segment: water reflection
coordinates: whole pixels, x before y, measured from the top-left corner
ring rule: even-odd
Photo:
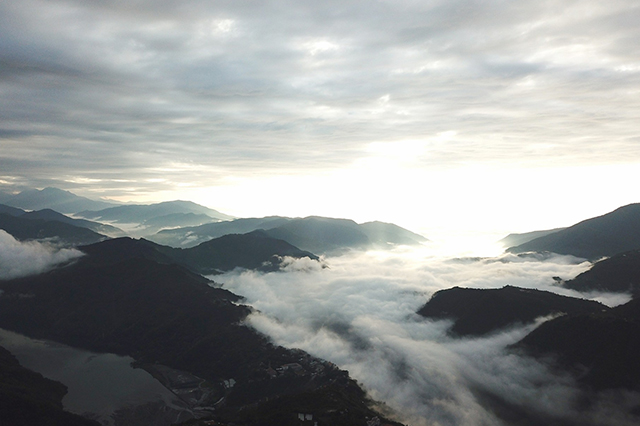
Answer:
[[[171,408],[167,412],[167,425],[179,418],[185,420],[190,417],[188,410],[178,398],[144,370],[131,368],[132,358],[119,356],[112,354],[99,354],[66,346],[53,342],[33,339],[0,328],[0,345],[12,352],[23,366],[39,373],[48,378],[61,382],[68,387],[68,392],[63,401],[64,408],[69,411],[94,418],[104,425],[114,425],[114,413],[118,412],[118,417],[126,416],[125,412],[135,411],[134,407],[157,402],[159,406]]]

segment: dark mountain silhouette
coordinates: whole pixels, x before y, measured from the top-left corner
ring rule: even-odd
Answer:
[[[152,259],[158,254],[149,248],[151,243],[124,238],[96,244],[86,250],[88,254],[73,264],[37,276],[0,282],[0,326],[36,338],[43,338],[90,350],[132,356],[140,366],[162,365],[193,374],[206,380],[215,397],[210,404],[224,397],[224,407],[213,414],[236,424],[238,419],[249,424],[262,424],[259,418],[244,419],[251,412],[282,421],[285,414],[295,420],[295,415],[281,407],[296,409],[303,403],[294,396],[304,393],[312,397],[304,400],[304,408],[316,412],[343,412],[346,408],[356,424],[366,424],[366,419],[376,415],[369,407],[363,393],[355,397],[352,389],[359,389],[346,373],[299,350],[288,350],[271,344],[268,339],[240,323],[251,313],[249,308],[238,304],[239,296],[215,286],[212,282],[177,265],[159,263]],[[295,368],[273,376],[268,370],[292,364]],[[224,386],[223,381],[232,378],[235,386]],[[322,399],[323,393],[332,397]]]
[[[16,194],[12,194],[2,191],[0,191],[0,204],[3,204],[5,200],[6,200],[13,197]]]
[[[84,244],[88,244],[104,240],[106,236],[97,233],[89,229],[72,225],[55,220],[26,219],[21,216],[17,217],[0,213],[0,229],[4,230],[18,240],[50,240],[58,244],[70,246]]]
[[[423,316],[434,319],[452,319],[454,322],[450,330],[452,334],[459,336],[477,336],[493,332],[513,325],[531,323],[538,317],[564,313],[586,313],[608,311],[609,307],[597,302],[558,295],[551,292],[508,286],[498,289],[475,289],[456,287],[436,292],[432,297],[417,313]]]
[[[220,212],[189,201],[176,200],[147,205],[124,205],[96,211],[81,211],[77,215],[86,219],[120,223],[135,223],[142,224],[146,221],[156,218],[176,214],[186,214],[191,213],[205,215],[210,217],[212,221],[228,220],[233,218]]]
[[[573,373],[581,383],[597,390],[619,388],[640,390],[640,325],[637,315],[637,301],[633,300],[636,306],[613,308],[611,312],[598,314],[566,315],[544,323],[512,347],[534,357],[546,360],[554,360],[553,365]]]
[[[623,318],[634,321],[640,323],[640,299],[633,299],[625,304],[612,308],[612,313]]]
[[[500,240],[499,241],[503,246],[508,248],[520,245],[535,239],[541,237],[560,231],[567,228],[554,228],[556,229],[535,231],[524,233],[513,233],[508,235]]]
[[[4,348],[0,346],[0,424],[4,426],[35,425],[66,426],[98,426],[98,423],[68,412],[63,411],[62,400],[67,391],[66,387],[61,383],[45,378],[40,374],[24,368],[12,354]]]
[[[0,213],[9,214],[7,215],[16,216],[20,216],[27,212],[24,211],[24,210],[2,204],[0,204]]]
[[[546,321],[510,348],[518,353],[536,357],[552,366],[573,374],[580,383],[591,389],[598,390],[621,388],[640,390],[640,365],[637,361],[640,357],[640,299],[635,299],[622,306],[609,308],[597,302],[557,295],[549,292],[507,286],[501,289],[465,289],[457,287],[435,293],[432,298],[418,313],[432,319],[450,319],[454,321],[450,332],[457,336],[476,336],[486,334],[515,324],[532,322],[536,317],[562,313],[559,317]]]
[[[118,237],[126,235],[123,230],[110,225],[104,224],[83,219],[74,219],[50,209],[42,209],[44,210],[33,211],[24,213],[20,217],[25,219],[51,221],[56,221],[80,227],[89,229],[95,232],[112,237]]]
[[[519,253],[529,251],[548,251],[562,254],[566,254],[593,260],[640,248],[640,204],[631,204],[619,208],[605,215],[583,221],[563,230],[535,239],[523,244],[508,249],[509,252]]]
[[[85,197],[78,196],[68,191],[66,191],[56,188],[48,187],[41,190],[33,189],[29,189],[3,199],[2,204],[28,210],[52,209],[58,212],[65,213],[75,213],[85,210],[95,210],[108,208],[116,205],[116,203],[92,200]]]
[[[89,229],[97,233],[114,237],[124,236],[124,232],[116,227],[82,219],[74,219],[51,209],[45,209],[27,212],[27,211],[21,209],[0,204],[0,212],[5,214],[23,219],[34,220],[39,220],[47,222],[54,221],[60,222],[78,227]]]
[[[289,218],[274,216],[261,218],[244,218],[227,221],[210,223],[199,226],[165,230],[159,232],[146,238],[157,243],[174,247],[189,248],[218,237],[229,234],[243,234],[260,229],[267,230],[281,225],[289,221]]]
[[[138,240],[127,237],[112,239],[89,245],[79,247],[80,250],[89,255],[82,261],[86,264],[97,264],[101,265],[114,264],[133,258],[139,258],[167,265],[177,263],[174,259],[160,250],[162,246],[142,240]]]
[[[308,257],[318,261],[317,256],[309,252],[303,251],[282,240],[271,238],[262,231],[256,231],[246,234],[230,234],[201,244],[195,247],[187,249],[179,249],[160,245],[144,239],[136,240],[127,237],[115,239],[87,246],[78,247],[82,251],[89,254],[98,254],[101,261],[119,261],[132,256],[142,257],[163,264],[177,264],[197,273],[206,275],[218,273],[236,268],[257,269],[265,271],[273,271],[278,269],[285,256],[297,258]]]
[[[640,250],[636,250],[615,255],[615,256],[596,262],[590,270],[582,273],[573,279],[562,283],[565,287],[584,292],[593,291],[630,293],[635,297],[640,296]]]
[[[159,251],[168,255],[178,263],[192,270],[202,274],[213,274],[239,267],[249,269],[258,269],[268,271],[277,270],[282,262],[282,258],[286,256],[297,258],[308,257],[318,261],[317,256],[309,252],[301,250],[285,241],[268,236],[264,231],[254,231],[246,234],[230,234],[208,241],[197,246],[187,249],[170,248],[165,246],[158,246]]]

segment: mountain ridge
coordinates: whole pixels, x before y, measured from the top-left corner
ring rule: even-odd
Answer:
[[[106,236],[98,233],[87,228],[55,220],[31,219],[0,213],[0,229],[2,229],[18,240],[51,240],[60,245],[71,246],[94,243],[109,238]]]
[[[583,292],[594,291],[621,293],[629,293],[635,298],[640,297],[640,250],[632,250],[634,251],[624,252],[601,260],[597,262],[588,270],[580,274],[571,280],[561,282],[564,287]]]
[[[454,287],[436,292],[426,304],[418,310],[418,314],[431,319],[450,319],[454,321],[448,333],[457,336],[480,336],[502,330],[515,325],[533,323],[538,317],[568,313],[588,313],[608,311],[608,307],[598,302],[560,295],[546,291],[510,286],[506,286],[498,289],[483,289]]]
[[[547,251],[595,260],[631,250],[640,249],[640,202],[620,207],[606,214],[585,220],[560,231],[537,238],[520,245],[508,248],[507,252],[518,253],[529,251]]]
[[[47,187],[41,190],[35,189],[28,189],[16,194],[11,194],[7,197],[3,197],[1,203],[14,207],[29,210],[41,210],[47,208],[66,214],[72,214],[80,211],[94,208],[99,209],[110,207],[117,205],[116,203],[103,201],[94,200],[74,194],[72,192],[52,187]]]
[[[211,389],[209,399],[202,402],[205,408],[224,400],[210,415],[221,421],[252,426],[289,424],[297,420],[297,412],[313,412],[327,424],[345,425],[362,424],[379,414],[371,409],[368,398],[347,372],[298,350],[290,350],[273,344],[265,337],[242,323],[252,309],[240,304],[241,298],[177,264],[158,263],[146,242],[129,239],[115,239],[93,245],[88,254],[72,264],[36,276],[0,281],[0,326],[32,337],[43,338],[90,350],[131,356],[141,365],[161,365],[196,375],[206,381],[205,389]],[[399,425],[394,422],[382,419],[388,424]],[[276,368],[283,372],[274,374]]]
[[[158,243],[178,248],[189,248],[208,240],[230,233],[245,233],[258,230],[262,230],[272,237],[283,240],[303,250],[318,254],[327,253],[338,253],[344,250],[353,249],[386,248],[395,245],[418,245],[428,241],[425,237],[400,227],[394,224],[376,221],[359,224],[352,220],[311,216],[303,218],[292,218],[277,216],[270,216],[262,218],[242,218],[231,221],[211,223],[200,226],[161,231],[145,238]]]

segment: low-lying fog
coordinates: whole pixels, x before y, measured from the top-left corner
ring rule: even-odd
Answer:
[[[232,291],[246,297],[246,302],[258,311],[248,318],[248,324],[269,336],[279,345],[304,349],[314,355],[331,361],[349,372],[378,401],[384,402],[394,413],[395,418],[413,425],[506,425],[487,408],[487,401],[498,398],[521,407],[526,416],[539,414],[541,418],[595,425],[630,424],[623,407],[640,402],[637,394],[619,393],[599,394],[599,402],[589,411],[577,408],[580,395],[571,378],[558,375],[536,361],[508,353],[505,348],[525,336],[535,325],[516,327],[486,338],[453,339],[446,335],[447,321],[427,321],[414,313],[438,290],[455,286],[479,288],[497,288],[509,285],[540,289],[580,297],[588,296],[554,286],[554,276],[569,279],[588,269],[589,263],[571,256],[505,254],[488,258],[455,258],[436,255],[428,246],[417,250],[404,248],[391,252],[367,252],[327,258],[319,263],[307,259],[289,260],[281,273],[236,272],[210,277]],[[627,302],[628,295],[587,295],[611,306]]]
[[[48,244],[35,241],[27,242],[18,241],[11,235],[5,231],[0,229],[0,279],[12,279],[44,272],[56,266],[70,261],[83,255],[81,252],[75,249],[61,249],[53,245]]]
[[[509,285],[547,290],[566,295],[596,299],[610,306],[626,303],[630,296],[610,294],[582,294],[556,287],[554,277],[570,279],[589,268],[590,263],[571,256],[502,254],[489,257],[460,257],[438,254],[433,243],[419,249],[400,248],[395,251],[356,253],[316,261],[287,259],[281,272],[267,273],[236,271],[210,278],[245,298],[256,310],[246,323],[271,337],[275,343],[292,348],[301,348],[316,356],[329,360],[346,370],[378,401],[385,403],[395,418],[413,426],[440,425],[533,425],[537,424],[576,425],[633,425],[635,421],[625,414],[640,403],[640,394],[618,391],[589,396],[596,402],[585,409],[584,398],[572,379],[534,360],[509,353],[506,348],[526,335],[536,325],[518,326],[487,337],[456,339],[447,336],[448,321],[428,321],[414,313],[438,290],[456,286],[476,288],[498,288]],[[57,249],[47,244],[19,242],[0,230],[0,278],[5,279],[39,273],[82,255],[76,250]],[[493,411],[497,407],[510,407],[511,423],[500,420]]]

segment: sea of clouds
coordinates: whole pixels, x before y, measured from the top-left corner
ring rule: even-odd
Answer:
[[[536,424],[579,425],[632,425],[635,419],[626,413],[640,402],[638,393],[614,392],[587,395],[578,389],[573,378],[535,360],[509,351],[507,347],[518,341],[539,324],[521,325],[481,338],[453,338],[447,335],[448,321],[430,321],[414,313],[438,290],[455,286],[478,288],[498,288],[508,285],[552,291],[563,294],[596,299],[611,306],[629,301],[628,295],[594,294],[585,295],[558,287],[553,277],[569,279],[590,268],[589,262],[571,256],[505,254],[494,257],[443,257],[425,247],[387,252],[353,253],[316,262],[308,259],[287,259],[281,272],[234,271],[214,278],[226,288],[243,296],[256,311],[248,317],[247,323],[285,347],[300,348],[318,357],[329,360],[346,370],[396,419],[415,426],[438,425],[532,425]],[[583,403],[586,397],[591,398],[592,404],[586,407]]]

